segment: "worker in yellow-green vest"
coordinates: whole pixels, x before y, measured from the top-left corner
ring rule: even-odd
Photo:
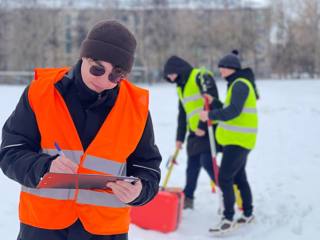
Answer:
[[[214,176],[208,135],[207,124],[200,121],[199,114],[204,108],[204,97],[203,84],[205,84],[207,88],[206,94],[210,100],[210,104],[211,108],[222,107],[220,102],[218,100],[218,92],[212,73],[203,69],[193,68],[188,62],[181,58],[176,56],[171,56],[164,65],[164,77],[168,82],[177,84],[177,92],[179,99],[179,109],[176,142],[176,148],[181,149],[185,139],[186,134],[188,131],[187,148],[187,154],[188,156],[186,174],[186,184],[184,189],[185,199],[184,209],[193,209],[194,205],[194,193],[196,189],[199,174],[202,166],[206,171],[213,182],[214,180]],[[200,79],[201,75],[204,77]]]
[[[258,122],[257,107],[256,103],[258,95],[254,82],[254,74],[250,68],[242,69],[238,55],[238,51],[234,50],[232,53],[228,54],[219,61],[219,70],[223,78],[227,80],[228,86],[227,95],[222,109],[214,109],[210,111],[201,111],[200,116],[202,121],[212,120],[218,122],[218,126],[215,134],[218,143],[222,145],[223,151],[223,155],[220,167],[219,182],[223,195],[224,210],[221,222],[209,231],[220,233],[230,231],[237,226],[250,223],[254,220],[251,190],[247,178],[245,169],[249,152],[255,147],[258,127]],[[243,203],[243,213],[241,217],[235,221],[233,219],[235,213],[234,209],[235,197],[233,189],[233,184],[237,185],[240,191]]]

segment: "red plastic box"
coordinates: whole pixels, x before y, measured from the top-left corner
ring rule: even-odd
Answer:
[[[184,201],[184,195],[181,189],[173,188],[160,191],[152,201],[145,205],[140,207],[133,207],[131,211],[131,222],[136,225],[142,228],[146,229],[159,231],[165,233],[175,231],[178,227],[181,221],[183,207]]]

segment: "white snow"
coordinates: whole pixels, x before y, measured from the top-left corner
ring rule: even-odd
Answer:
[[[252,187],[257,223],[247,231],[242,230],[226,238],[231,239],[265,239],[306,239],[310,240],[319,239],[320,233],[320,210],[319,206],[320,196],[319,178],[320,168],[320,152],[319,148],[320,128],[320,81],[305,80],[301,81],[258,81],[261,98],[259,102],[259,115],[260,119],[258,141],[256,148],[250,155],[247,169],[248,177]],[[184,211],[181,224],[177,231],[169,234],[164,234],[153,231],[147,231],[131,224],[130,233],[130,240],[166,240],[201,240],[214,239],[206,230],[219,220],[217,213],[218,200],[216,195],[211,193],[208,176],[202,170],[198,183],[196,194],[195,210]],[[165,163],[174,150],[177,113],[177,99],[174,85],[164,84],[150,86],[151,100],[150,106],[155,132],[156,142],[163,156],[162,171],[164,176],[166,172]],[[15,239],[19,230],[18,215],[18,207],[19,185],[0,173],[0,184],[2,188],[0,210],[0,233],[1,239]],[[2,125],[13,110],[23,90],[23,87],[11,86],[0,86],[0,124]],[[185,179],[186,155],[184,151],[178,158],[179,164],[174,170],[169,185],[183,187]],[[225,92],[225,83],[219,81],[218,86],[222,96]]]

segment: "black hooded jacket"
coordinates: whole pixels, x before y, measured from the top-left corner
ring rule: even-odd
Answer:
[[[193,68],[190,64],[183,59],[177,56],[173,56],[169,58],[164,67],[164,77],[169,83],[174,83],[167,78],[168,74],[176,73],[178,75],[175,83],[183,90],[190,75]],[[194,132],[190,131],[188,136],[187,147],[187,152],[189,156],[193,156],[202,153],[206,152],[210,152],[210,145],[208,135],[207,124],[200,121],[198,127],[206,132],[204,137],[200,137],[196,136]],[[176,141],[180,141],[184,143],[187,130],[187,117],[183,105],[179,99],[179,106],[178,121]],[[209,84],[207,92],[210,95],[214,97],[214,100],[210,107],[214,109],[223,107],[221,103],[218,99],[219,97],[217,87],[214,79],[209,75],[205,73],[204,77]],[[200,76],[198,75],[196,80],[199,87],[202,93],[204,93],[203,88],[200,82]]]
[[[209,118],[213,120],[217,120],[226,121],[233,119],[240,115],[245,103],[249,93],[249,88],[245,83],[241,82],[236,82],[233,87],[232,91],[232,95],[230,103],[228,107],[220,109],[215,109],[209,112]],[[227,86],[228,90],[229,88],[235,80],[239,78],[243,78],[247,79],[252,83],[257,99],[260,98],[256,87],[254,73],[250,68],[238,70],[231,75],[226,78],[227,82],[228,82]]]
[[[23,185],[29,187],[36,187],[39,182],[41,177],[49,170],[51,163],[57,156],[51,156],[41,152],[40,142],[41,138],[34,112],[31,109],[28,98],[28,93],[29,87],[27,87],[22,95],[16,108],[3,126],[2,135],[2,141],[0,155],[0,166],[5,175]],[[81,141],[84,150],[88,147],[111,110],[116,100],[119,88],[108,89],[99,94],[88,88],[83,82],[80,71],[81,65],[81,60],[63,79],[56,83],[55,87],[62,95],[71,115]],[[135,150],[127,159],[127,175],[142,178],[143,189],[140,195],[137,199],[130,203],[130,205],[141,205],[146,203],[152,199],[157,193],[160,179],[160,168],[161,156],[157,147],[154,142],[154,136],[151,118],[149,113],[143,134]]]

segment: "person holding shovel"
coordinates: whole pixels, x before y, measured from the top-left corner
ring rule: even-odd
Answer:
[[[220,108],[221,104],[218,100],[218,91],[212,74],[208,71],[203,72],[201,69],[192,67],[191,64],[180,57],[176,56],[171,56],[166,62],[164,68],[164,78],[170,83],[175,83],[179,99],[179,109],[176,142],[176,149],[182,149],[186,134],[188,131],[187,149],[188,161],[187,159],[186,184],[184,188],[185,197],[185,209],[194,209],[194,193],[197,186],[197,182],[201,167],[202,167],[206,170],[212,181],[214,181],[214,177],[213,166],[211,157],[210,146],[206,123],[200,122],[199,114],[204,108],[204,94],[209,98],[211,108]],[[208,89],[207,93],[204,93],[200,75],[202,76]]]
[[[221,222],[209,231],[216,233],[223,233],[234,230],[237,225],[246,224],[252,222],[254,218],[253,214],[252,195],[251,190],[246,173],[246,165],[248,156],[251,150],[255,147],[258,127],[257,102],[258,96],[254,82],[254,76],[251,68],[242,69],[240,61],[238,57],[238,52],[234,51],[221,59],[218,66],[222,77],[226,79],[228,84],[228,89],[226,98],[223,109],[214,109],[210,111],[202,111],[199,118],[203,121],[211,120],[218,121],[218,126],[216,132],[216,138],[219,144],[223,145],[223,157],[221,163],[219,175],[219,185],[222,191],[223,195],[224,210]],[[243,203],[243,215],[234,223],[233,218],[235,213],[234,209],[235,197],[233,186],[235,183],[240,191]]]

